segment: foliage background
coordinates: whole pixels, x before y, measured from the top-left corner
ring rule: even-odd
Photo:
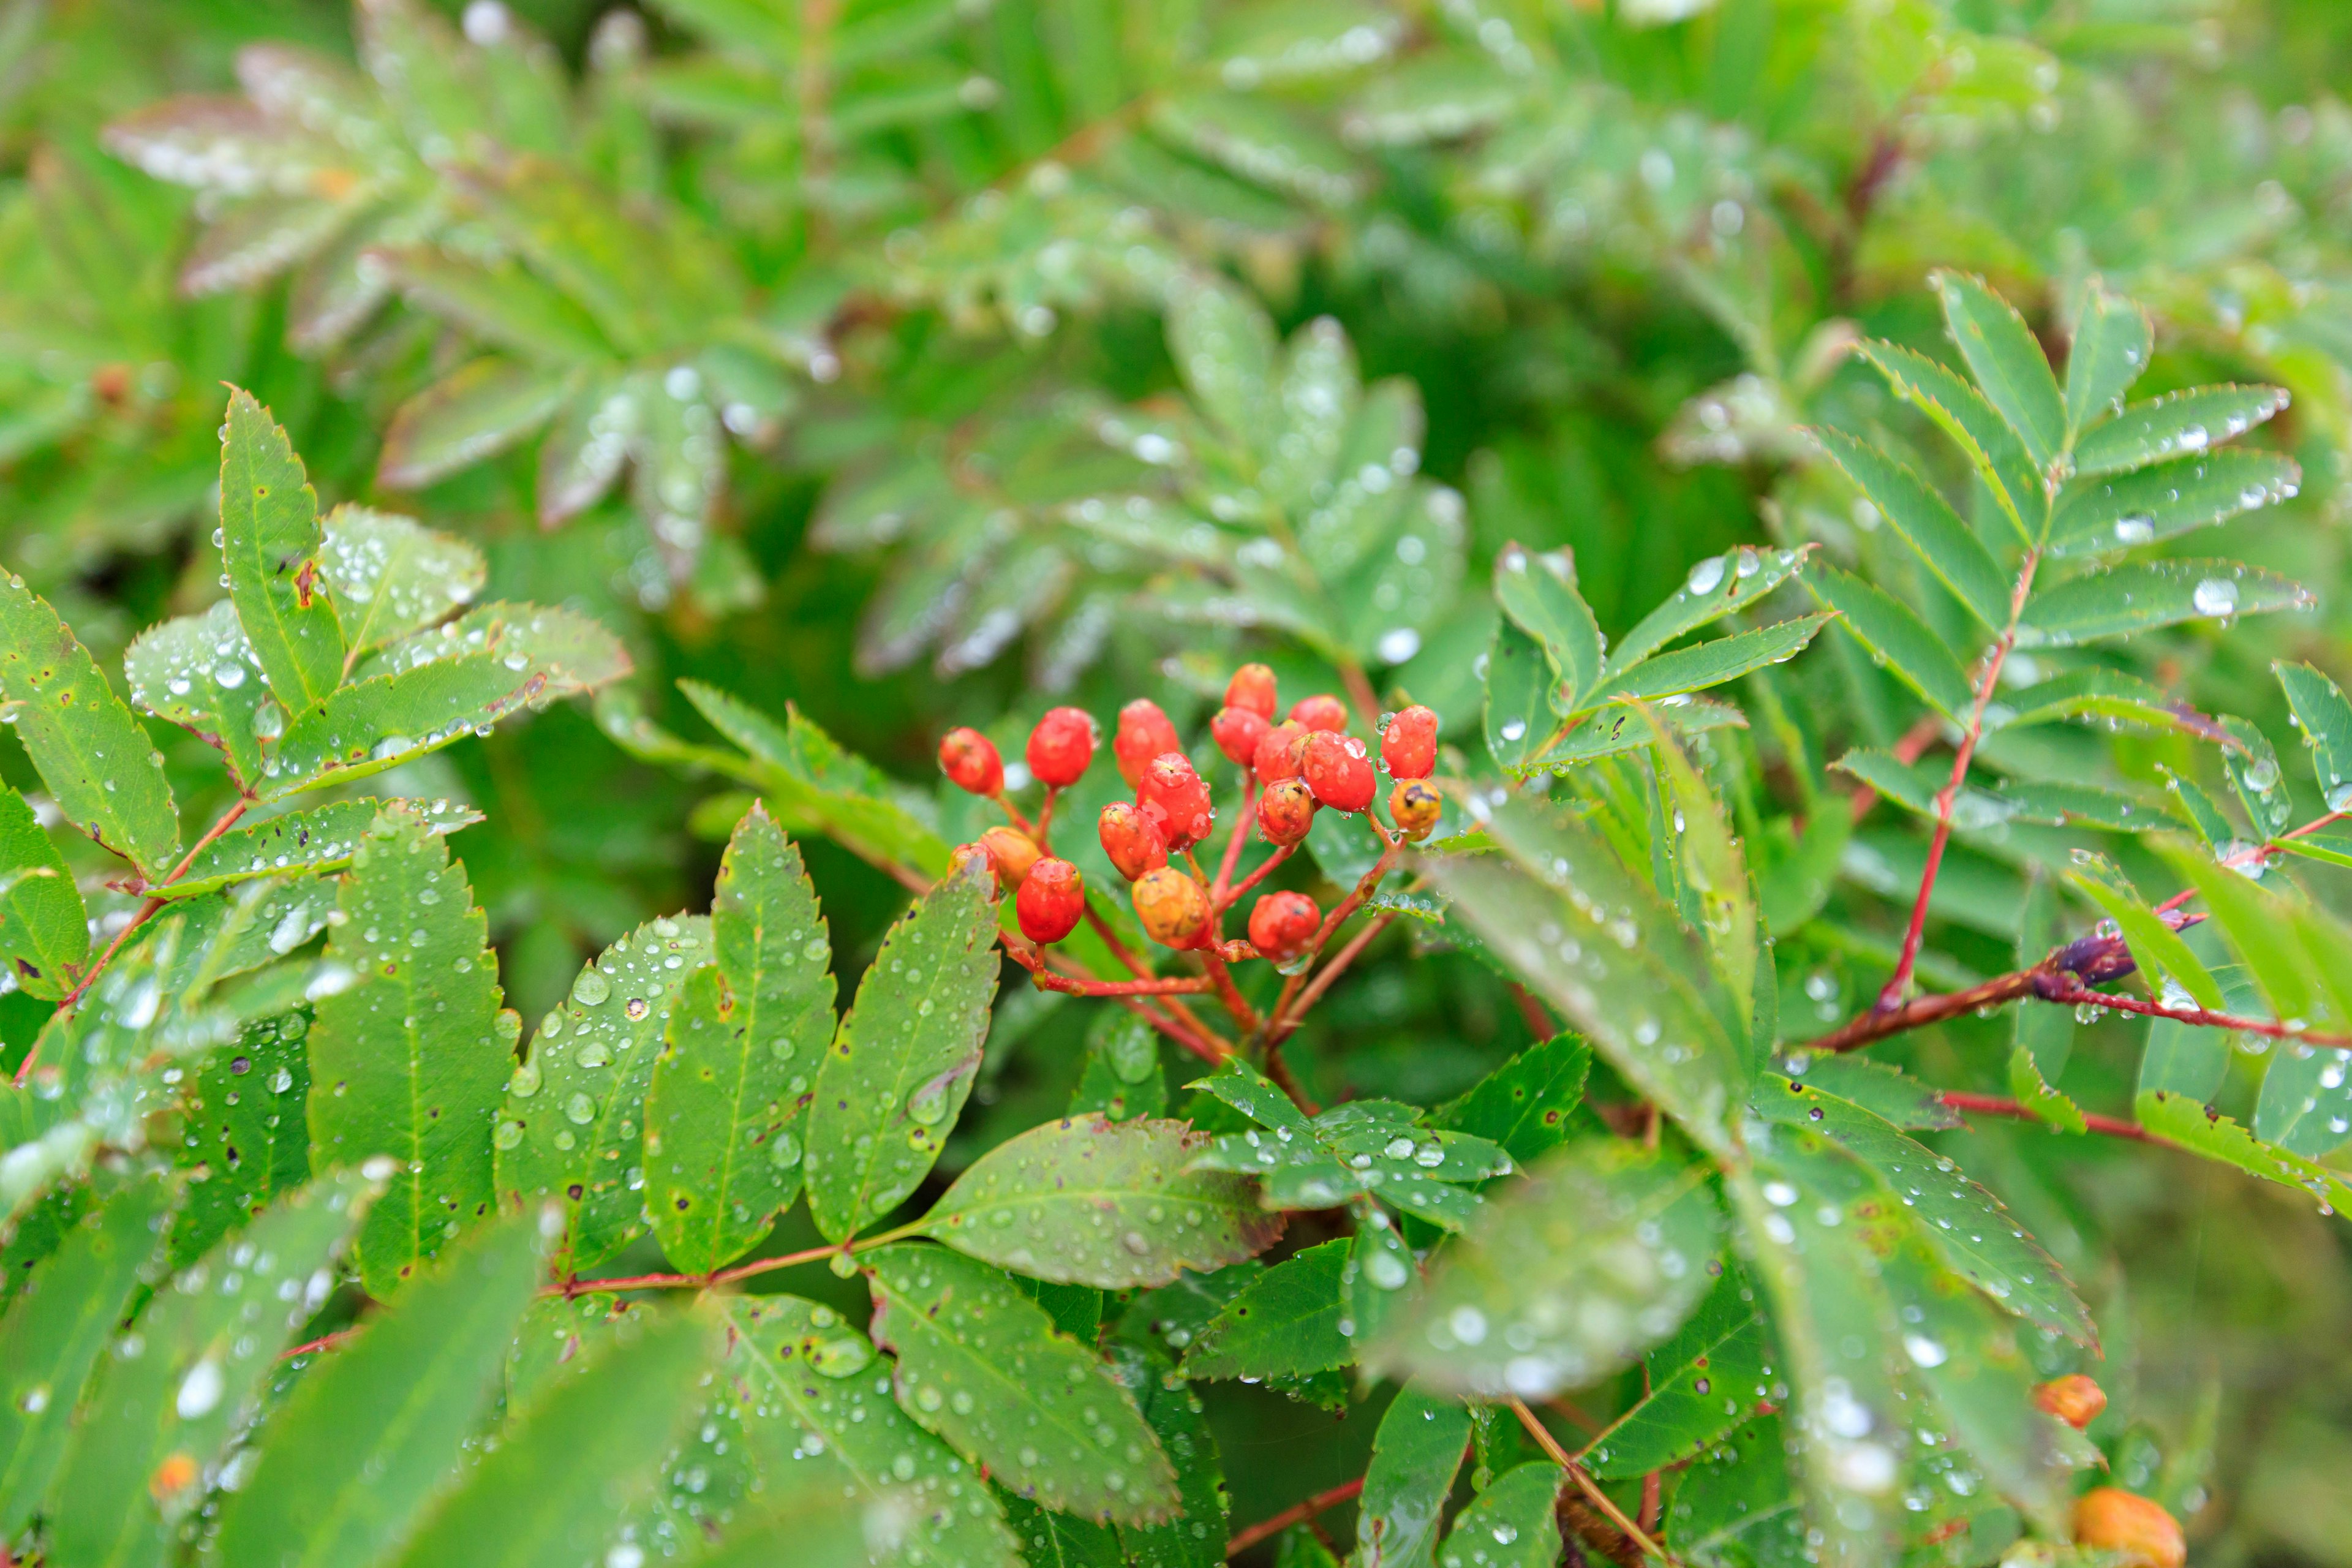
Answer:
[[[1014,739],[1059,687],[1100,714],[1139,690],[1197,716],[1235,658],[1271,648],[1290,686],[1338,683],[1314,648],[1202,617],[1164,561],[1071,539],[1055,505],[1135,479],[1069,437],[1070,413],[1165,395],[1180,384],[1161,306],[1198,269],[1234,278],[1287,333],[1327,315],[1345,328],[1368,381],[1407,377],[1427,413],[1419,471],[1466,499],[1466,582],[1480,584],[1505,541],[1571,548],[1603,630],[1619,634],[1702,558],[1742,541],[1854,540],[1851,505],[1792,427],[1885,414],[1867,374],[1834,352],[1855,331],[1936,346],[1930,265],[1985,272],[2046,330],[2093,270],[2158,311],[2159,359],[2142,392],[2225,378],[2274,380],[2296,396],[2273,435],[2305,467],[2301,496],[2239,524],[2238,552],[2315,588],[2318,613],[2170,639],[2154,658],[2201,702],[2287,733],[2268,661],[2292,656],[2347,674],[2343,526],[2352,399],[2352,113],[2331,92],[2352,62],[2352,17],[2330,0],[1557,0],[1318,11],[1024,0],[933,8],[859,58],[751,39],[753,6],[684,0],[638,15],[564,0],[449,14],[482,54],[545,37],[570,103],[546,150],[601,207],[685,238],[639,271],[652,355],[752,341],[746,413],[693,458],[709,541],[664,555],[661,495],[622,489],[545,531],[531,439],[415,489],[384,482],[403,405],[506,335],[416,286],[331,342],[302,342],[301,268],[248,265],[233,288],[191,296],[182,272],[234,202],[152,180],[110,154],[105,131],[177,93],[233,93],[236,49],[267,39],[352,58],[352,16],[323,0],[18,0],[0,10],[0,551],[108,658],[139,628],[214,597],[205,539],[220,381],[250,386],[290,429],[324,500],[378,500],[477,538],[491,557],[491,594],[573,604],[624,629],[640,664],[639,698],[681,733],[708,734],[670,683],[701,679],[774,712],[794,702],[848,746],[929,792],[935,736],[956,721]],[[2352,1563],[2352,1285],[2341,1222],[2214,1165],[1991,1128],[1949,1137],[2072,1268],[2109,1329],[2109,1389],[2174,1465],[2211,1456],[2199,1562]],[[735,797],[726,782],[633,760],[574,705],[435,758],[423,793],[472,797],[496,825],[459,837],[512,1002],[529,1017],[558,1000],[582,959],[645,917],[705,900]],[[1292,1049],[1317,1092],[1442,1100],[1527,1041],[1505,997],[1463,963],[1436,959],[1366,968]],[[1227,1384],[1211,1400],[1240,1522],[1360,1472],[1371,1426]],[[963,1145],[978,1149],[1060,1110],[1077,1071],[1082,1020],[1008,999]],[[1370,672],[1474,735],[1489,609],[1475,586],[1431,607],[1418,656]],[[860,969],[902,900],[898,886],[844,851],[803,838],[845,974]],[[499,196],[446,161],[404,174],[450,254],[479,258]],[[2127,1099],[2139,1031],[2111,1023],[2084,1036],[2064,1087],[2087,1105]],[[1827,1019],[1858,1005],[1885,965],[1861,938],[1795,977]],[[1962,1024],[1890,1052],[1947,1085],[1977,1081],[1999,1055]],[[1958,918],[1939,938],[1953,965],[2005,967],[1989,922]],[[2141,781],[2173,752],[2116,737],[2109,762]],[[13,1058],[43,1011],[16,996],[0,1004]],[[903,470],[956,463],[946,501]],[[890,8],[813,6],[847,26]]]

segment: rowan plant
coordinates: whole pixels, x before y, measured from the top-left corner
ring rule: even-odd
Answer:
[[[0,15],[0,1568],[184,1564],[1350,1568],[2121,1568],[2347,1563],[2344,1221],[2352,1150],[2352,739],[2339,522],[2352,425],[2346,16],[2325,0],[27,0]]]

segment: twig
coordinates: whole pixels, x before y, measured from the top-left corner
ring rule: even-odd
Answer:
[[[1511,1408],[1535,1440],[1604,1516],[1642,1552],[1672,1565],[1678,1562],[1621,1510],[1565,1450],[1522,1400],[1515,1396],[1508,1401]]]
[[[171,900],[151,895],[60,1001],[52,1016],[60,1019],[71,1012],[135,931],[139,930]],[[233,826],[254,802],[250,796],[241,796],[218,818],[156,886],[167,887],[184,875],[198,856]],[[27,1081],[37,1055],[41,1036],[37,1036],[16,1069],[12,1084],[19,1089]]]
[[[1938,1098],[1946,1105],[1968,1114],[1990,1115],[2021,1120],[2040,1120],[2027,1108],[2016,1100],[1958,1091],[1939,1091]],[[2163,1142],[2135,1122],[2085,1112],[2084,1118],[2087,1131],[2153,1143]]]
[[[629,1277],[584,1279],[570,1278],[541,1289],[541,1296],[562,1296],[569,1300],[583,1294],[653,1289],[706,1289],[885,1243],[904,1234],[902,1230],[852,1243],[835,1244],[765,1259],[761,1259],[706,1274],[654,1273]]]
[[[2048,1002],[2063,1004],[2086,1005],[2197,1026],[2253,1034],[2271,1038],[2295,1040],[2315,1047],[2352,1049],[2352,1035],[2295,1029],[2286,1024],[2193,1007],[2183,1008],[2074,984],[2038,987],[2036,994]]]
[[[354,1325],[327,1334],[281,1352],[278,1359],[282,1362],[299,1356],[337,1348],[359,1331],[359,1325]]]
[[[1906,998],[1923,939],[1930,900],[1951,830],[1957,803],[1983,727],[1985,714],[2015,638],[2038,564],[2039,551],[2028,549],[2013,592],[2009,620],[1986,660],[1980,675],[1969,720],[1961,736],[1948,782],[1937,796],[1937,822],[1896,969],[1881,992],[1876,1006],[1885,1012],[1900,1006]]]
[[[1358,1497],[1366,1483],[1360,1478],[1317,1494],[1236,1533],[1227,1543],[1224,1555],[1229,1559],[1265,1540],[1331,1508]]]
[[[1260,1026],[1258,1016],[1235,986],[1224,959],[1214,946],[1207,946],[1198,951],[1207,970],[1206,980],[1213,986],[1220,1000],[1233,1017],[1236,1029],[1244,1035],[1253,1033]]]
[[[1270,1038],[1276,1043],[1296,1030],[1305,1016],[1360,952],[1397,919],[1395,913],[1384,913],[1359,932],[1323,965],[1300,993],[1287,1013],[1275,1022]]]
[[[1297,845],[1282,846],[1244,878],[1240,882],[1228,888],[1216,900],[1216,907],[1221,912],[1233,907],[1242,898],[1289,858],[1296,850]]]
[[[2259,844],[2245,847],[2222,858],[2219,863],[2224,868],[2237,868],[2261,859],[2275,846],[2302,837],[2352,816],[2352,812],[2332,811],[2326,815]],[[2173,911],[2195,897],[2197,890],[2194,887],[2179,891],[2155,908],[2159,916]]]
[[[1213,907],[1221,911],[1230,904],[1229,889],[1249,825],[1255,816],[1255,796],[1251,772],[1245,767],[1243,771],[1242,797],[1221,860],[1220,868],[1210,892]]]

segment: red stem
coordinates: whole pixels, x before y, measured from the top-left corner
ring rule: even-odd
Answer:
[[[2023,1120],[2041,1120],[2017,1100],[1945,1089],[1937,1095],[1943,1103],[1965,1113]],[[2088,1131],[2151,1143],[2161,1142],[2135,1122],[2085,1112],[2084,1119]]]
[[[2013,641],[2038,564],[2038,551],[2028,550],[2014,590],[2009,620],[1987,660],[1979,679],[1971,714],[1958,748],[1948,783],[1937,797],[1937,818],[1895,972],[1880,993],[1876,1008],[1891,1012],[1905,1001],[1923,940],[1930,900],[1950,834],[1957,801],[1982,731],[1984,717]]]
[[[1221,912],[1232,903],[1227,892],[1236,868],[1248,826],[1255,816],[1255,794],[1251,772],[1245,768],[1243,773],[1242,800],[1222,857],[1219,871],[1211,890],[1213,906]]]
[[[2220,863],[2224,868],[2235,868],[2259,860],[2276,844],[2300,838],[2347,818],[2352,813],[2333,810],[2327,814],[2260,844],[2248,846],[2221,859]],[[2176,910],[2197,895],[2194,887],[2180,891],[2156,907],[2156,912],[2161,915]]]
[[[2309,1045],[2335,1048],[2352,1048],[2352,1035],[2296,1030],[2282,1023],[2195,1008],[2178,1008],[2122,994],[2101,992],[2076,984],[2045,988],[2039,994],[2053,1003],[2087,1005],[2197,1026],[2250,1033],[2272,1038],[2298,1040]]]
[[[1219,897],[1216,906],[1220,912],[1228,910],[1291,857],[1297,848],[1296,845],[1279,847],[1269,858],[1255,868],[1237,884],[1233,885]]]
[[[1230,1559],[1259,1542],[1339,1504],[1353,1500],[1362,1491],[1365,1482],[1360,1478],[1318,1494],[1235,1534],[1227,1544],[1225,1556]]]

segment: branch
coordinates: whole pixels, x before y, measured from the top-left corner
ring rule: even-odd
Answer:
[[[1230,1559],[1259,1542],[1337,1505],[1355,1499],[1363,1490],[1364,1479],[1360,1478],[1318,1494],[1235,1534],[1225,1546],[1225,1558]]]
[[[2031,1110],[2014,1100],[1948,1090],[1938,1092],[1939,1100],[1955,1110],[1969,1114],[1997,1116],[2019,1120],[2040,1121]],[[2152,1143],[2163,1142],[2135,1122],[2084,1112],[2084,1118],[2087,1131]]]
[[[1949,780],[1937,797],[1937,822],[1896,970],[1880,994],[1876,1006],[1883,1011],[1899,1007],[1906,996],[1923,938],[1929,903],[1951,829],[1956,805],[1983,727],[1984,718],[2005,661],[2014,645],[2017,629],[2036,571],[2040,552],[2029,548],[2013,591],[2009,618],[1980,674],[1970,716],[1957,750]]]
[[[1508,1405],[1535,1440],[1555,1462],[1560,1465],[1570,1480],[1629,1542],[1650,1557],[1673,1564],[1680,1563],[1622,1510],[1566,1451],[1521,1399],[1513,1396]]]
[[[1231,909],[1242,898],[1289,858],[1296,850],[1297,845],[1277,847],[1271,856],[1254,869],[1238,883],[1230,887],[1217,899],[1216,907],[1220,913]]]
[[[2352,1035],[2301,1030],[2277,1021],[2259,1019],[2193,1007],[2182,1008],[2068,984],[2038,987],[2036,993],[2042,1000],[2063,1004],[2086,1005],[2192,1025],[2253,1034],[2274,1039],[2289,1039],[2317,1047],[2352,1050]]]
[[[1363,950],[1393,922],[1397,916],[1392,912],[1382,914],[1356,935],[1328,961],[1299,994],[1287,1014],[1276,1021],[1269,1041],[1276,1044],[1297,1029],[1304,1016]]]
[[[1254,819],[1256,794],[1251,771],[1244,767],[1241,799],[1221,860],[1220,868],[1210,892],[1213,908],[1221,913],[1238,895],[1237,889],[1229,898],[1228,893],[1249,824]]]

